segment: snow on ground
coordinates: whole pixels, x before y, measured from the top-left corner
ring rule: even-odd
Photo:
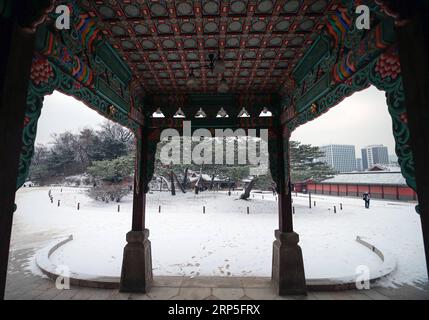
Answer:
[[[150,230],[154,275],[221,276],[270,276],[274,232],[278,223],[276,198],[271,194],[254,194],[250,201],[236,200],[239,195],[235,192],[229,197],[225,192],[179,193],[173,197],[167,192],[148,194],[147,205],[147,226]],[[355,241],[357,234],[380,248],[384,253],[392,255],[397,259],[398,268],[392,276],[383,281],[384,285],[424,281],[426,277],[424,254],[419,216],[414,211],[415,204],[389,201],[372,200],[370,210],[365,209],[361,199],[343,198],[313,195],[312,199],[316,201],[316,208],[308,209],[308,196],[299,194],[293,197],[295,206],[294,227],[300,236],[300,244],[303,251],[306,274],[307,278],[353,276],[358,265],[367,265],[372,271],[380,265],[380,260],[376,255]],[[84,188],[59,187],[43,188],[20,188],[16,201],[18,209],[15,215],[12,250],[33,246],[39,247],[56,238],[73,234],[74,240],[57,251],[51,258],[58,264],[66,264],[72,271],[90,274],[119,276],[123,249],[125,245],[125,236],[131,225],[132,196],[127,197],[120,205],[120,213],[116,212],[118,203],[103,203],[94,201],[86,196]],[[50,202],[48,195],[50,188],[55,202]],[[337,214],[333,213],[333,205],[337,205]],[[251,213],[245,213],[248,205]],[[78,201],[81,209],[76,211]],[[203,215],[203,205],[207,209]],[[343,210],[338,209],[342,202]],[[161,204],[161,213],[157,212]],[[56,206],[60,199],[60,207]]]

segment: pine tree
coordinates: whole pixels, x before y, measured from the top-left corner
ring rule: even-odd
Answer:
[[[317,181],[321,181],[332,177],[336,172],[328,165],[319,159],[325,155],[317,146],[313,146],[309,144],[302,144],[296,141],[290,141],[290,155],[291,177],[292,182],[304,181],[310,179]]]

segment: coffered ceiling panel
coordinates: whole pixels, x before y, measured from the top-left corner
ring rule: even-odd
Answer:
[[[324,27],[327,16],[335,12],[340,1],[316,0],[212,0],[191,1],[187,0],[168,1],[132,0],[112,0],[100,1],[78,0],[80,6],[96,19],[105,36],[132,69],[134,76],[148,93],[173,92],[183,93],[192,92],[217,92],[219,82],[223,76],[227,82],[231,92],[254,92],[275,93],[287,86],[290,80],[291,72]],[[206,66],[209,62],[208,54],[218,52],[225,61],[226,68],[223,75],[214,75]],[[198,80],[199,85],[191,89],[185,84],[192,69],[196,69],[194,73]]]

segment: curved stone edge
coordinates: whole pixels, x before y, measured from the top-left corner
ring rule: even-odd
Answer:
[[[55,281],[60,275],[58,272],[59,266],[55,265],[49,258],[57,249],[73,240],[73,235],[67,237],[58,239],[45,247],[39,250],[36,256],[36,263],[43,273]],[[306,286],[309,291],[334,291],[356,289],[356,275],[337,278],[312,278],[306,279]],[[120,277],[100,276],[70,272],[70,284],[75,286],[110,289],[119,289]],[[368,242],[357,236],[355,240],[375,253],[383,262],[381,266],[375,271],[371,271],[370,283],[373,283],[393,272],[396,268],[396,262],[392,257],[384,255],[381,250]]]
[[[55,281],[58,277],[63,275],[59,274],[59,267],[50,260],[50,256],[59,248],[64,245],[73,240],[73,235],[69,235],[68,237],[58,239],[38,251],[36,255],[36,264],[46,276]],[[101,276],[71,272],[70,273],[69,278],[70,280],[70,284],[76,286],[96,288],[113,289],[119,289],[119,277]]]
[[[350,275],[350,276],[335,278],[315,278],[306,280],[307,288],[310,291],[330,291],[347,290],[356,289],[356,281],[357,275]],[[388,255],[383,254],[381,250],[368,242],[364,240],[360,236],[356,236],[355,241],[373,251],[382,261],[382,265],[375,271],[371,270],[370,277],[370,284],[374,283],[378,280],[389,275],[391,273],[396,269],[396,260],[392,257]]]

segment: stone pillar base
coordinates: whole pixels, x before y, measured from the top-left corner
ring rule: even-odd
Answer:
[[[273,244],[273,254],[272,277],[272,281],[276,291],[280,295],[306,295],[307,292],[306,287],[302,251],[298,244],[299,240],[298,234],[294,232],[281,232],[276,229],[275,234],[276,239]]]
[[[126,235],[127,243],[124,250],[120,286],[120,292],[131,292],[146,293],[150,288],[153,279],[151,253],[151,244],[148,239],[150,230],[146,229],[143,231],[131,231]]]

